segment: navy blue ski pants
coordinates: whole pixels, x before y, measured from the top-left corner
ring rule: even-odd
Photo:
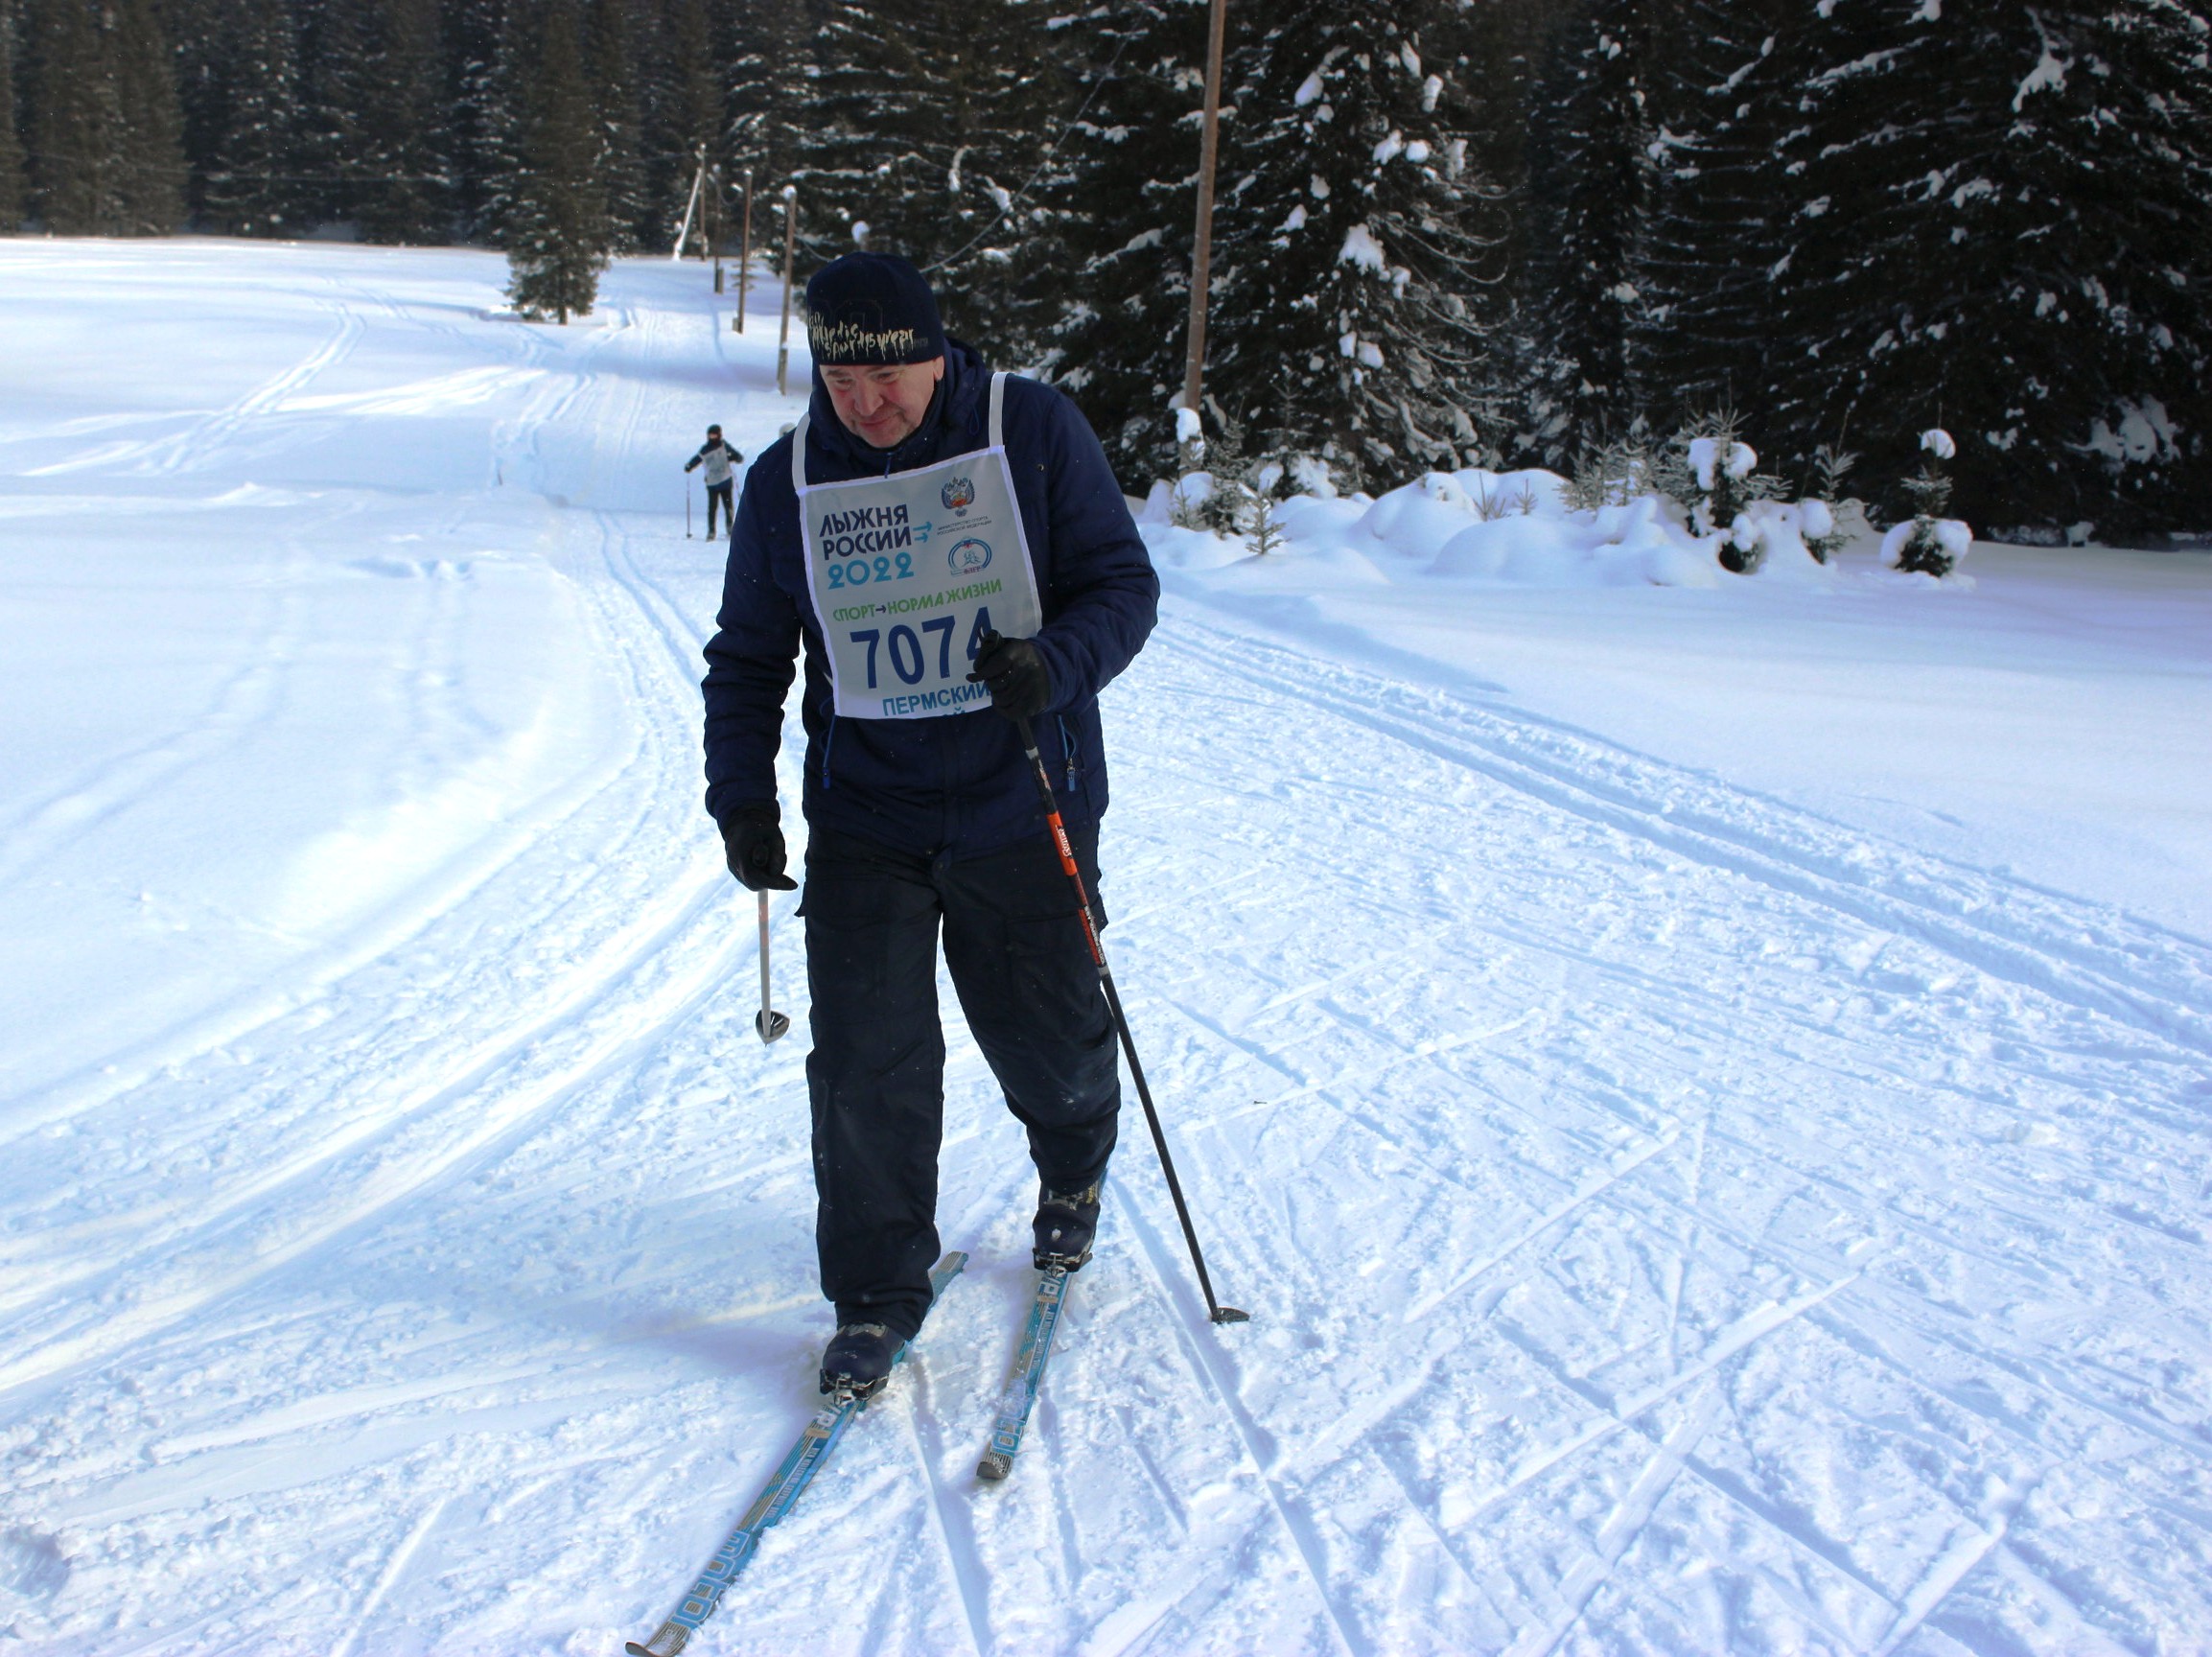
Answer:
[[[938,938],[966,1018],[1027,1138],[1039,1176],[1051,1189],[1079,1190],[1102,1177],[1115,1145],[1119,1099],[1115,1031],[1083,933],[1073,888],[1045,834],[965,861],[892,850],[854,836],[816,829],[807,848],[803,904],[814,1047],[807,1062],[818,1202],[817,1236],[823,1292],[836,1305],[839,1322],[880,1322],[902,1340],[917,1335],[931,1303],[928,1272],[941,1251],[935,1222],[945,1051],[937,997]],[[1095,824],[1071,832],[1099,923]]]

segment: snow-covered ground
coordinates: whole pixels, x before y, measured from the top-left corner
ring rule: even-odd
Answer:
[[[693,1648],[710,1652],[2206,1651],[2212,1647],[2212,569],[2204,558],[1974,549],[1971,590],[1901,582],[1856,550],[1833,578],[1604,588],[1447,569],[1334,510],[1258,566],[1155,528],[1171,589],[1160,633],[1110,697],[1109,945],[1222,1289],[1255,1323],[1203,1324],[1153,1159],[1132,1125],[1101,1258],[1081,1276],[1031,1448],[1004,1489],[972,1481],[1025,1298],[1028,1174],[976,1051],[954,1029],[943,1229],[974,1254],[892,1394],[867,1416]],[[740,339],[696,267],[618,265],[600,315],[564,332],[499,319],[500,261],[467,252],[0,241],[0,1645],[35,1652],[611,1652],[657,1624],[803,1421],[827,1313],[813,1292],[797,921],[778,903],[779,999],[800,1029],[773,1049],[751,1033],[752,925],[697,805],[695,659],[716,599],[718,549],[683,537],[681,462],[712,418],[752,453],[797,408],[774,396],[773,289]]]

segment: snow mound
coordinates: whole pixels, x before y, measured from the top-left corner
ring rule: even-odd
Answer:
[[[1472,469],[1451,474],[1435,473],[1379,498],[1352,525],[1355,535],[1375,542],[1415,568],[1409,574],[1458,581],[1487,581],[1536,587],[1713,586],[1722,578],[1715,555],[1718,538],[1690,536],[1663,501],[1650,496],[1624,506],[1574,512],[1565,502],[1565,479],[1541,470],[1502,473]],[[1283,520],[1293,546],[1313,536],[1343,532],[1341,516],[1286,512]]]

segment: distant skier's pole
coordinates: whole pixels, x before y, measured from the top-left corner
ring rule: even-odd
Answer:
[[[796,185],[786,184],[781,194],[785,222],[785,240],[783,265],[783,285],[777,381],[779,395],[787,395],[787,375],[791,298],[795,270]]]
[[[1054,796],[1029,718],[1021,717],[1015,723],[1038,790],[1045,817],[1065,874],[1074,884],[1085,940],[1128,1061],[1133,1083],[1149,1125],[1212,1321],[1219,1323],[1249,1321],[1249,1313],[1217,1302],[1200,1248],[1157,1112],[1149,1090],[1103,946],[1079,865]]]
[[[692,539],[692,511],[691,479],[687,476],[686,484],[686,529],[687,539]]]
[[[1199,410],[1205,352],[1210,263],[1211,222],[1214,209],[1221,89],[1225,33],[1225,0],[1211,0],[1208,52],[1193,261],[1187,355],[1182,406],[1195,413]]]
[[[753,172],[749,167],[744,174],[740,266],[738,276],[737,312],[733,330],[742,334],[745,326],[747,295],[749,285],[753,210]]]

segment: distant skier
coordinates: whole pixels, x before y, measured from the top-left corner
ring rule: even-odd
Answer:
[[[704,445],[685,465],[687,474],[704,465],[709,521],[707,536],[712,540],[716,529],[716,508],[719,503],[723,520],[733,526],[733,469],[743,462],[743,455],[725,444],[720,425],[709,425]]]
[[[1067,397],[1036,382],[991,373],[974,349],[944,337],[928,282],[904,259],[861,251],[838,258],[808,283],[804,312],[815,369],[808,414],[749,470],[704,683],[707,797],[734,876],[751,890],[789,889],[775,763],[795,659],[804,646],[805,931],[814,1046],[807,1062],[821,1283],[840,1324],[822,1360],[823,1390],[865,1396],[879,1388],[930,1309],[945,1050],[935,992],[939,940],[966,1020],[1027,1136],[1041,1186],[1034,1223],[1036,1265],[1075,1268],[1089,1258],[1120,1104],[1115,1030],[1013,719],[1032,719],[1088,890],[1095,894],[1098,820],[1108,803],[1097,694],[1142,647],[1154,622],[1159,583],[1097,437]]]

